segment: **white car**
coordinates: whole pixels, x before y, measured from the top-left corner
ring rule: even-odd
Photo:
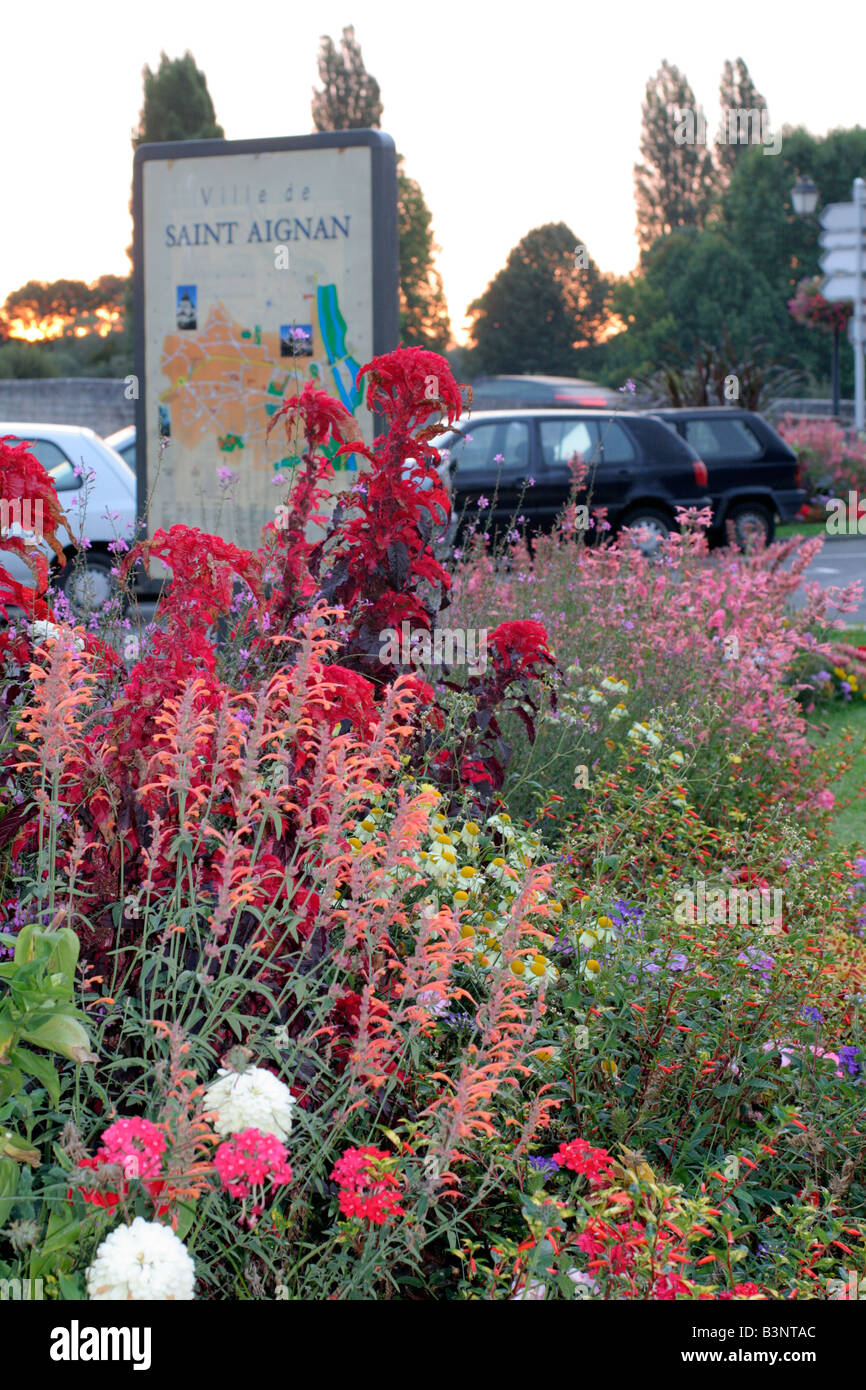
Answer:
[[[136,425],[124,427],[105,438],[105,443],[121,456],[137,477],[136,446]]]
[[[52,477],[61,508],[69,519],[72,535],[61,525],[56,533],[68,562],[64,569],[52,563],[51,582],[63,591],[76,617],[86,617],[91,611],[100,609],[114,591],[111,569],[117,562],[108,545],[120,539],[132,544],[136,530],[136,478],[128,464],[92,430],[84,427],[0,421],[0,436],[28,442],[32,453]],[[33,574],[20,558],[0,546],[0,563],[17,582],[32,586]],[[31,524],[36,519],[21,512],[21,520],[8,525],[8,533],[33,540],[51,562],[54,554],[35,529],[26,531],[20,521]],[[13,499],[0,499],[8,507],[3,519],[14,518]],[[72,542],[80,536],[89,539],[89,547],[80,549]]]

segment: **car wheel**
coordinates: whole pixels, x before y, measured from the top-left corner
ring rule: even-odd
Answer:
[[[670,535],[673,528],[669,518],[661,511],[650,508],[642,508],[627,515],[620,526],[630,528],[633,533],[631,540],[633,547],[640,549],[644,555],[651,556],[657,552],[662,542]]]
[[[68,556],[65,568],[58,570],[55,582],[57,588],[63,592],[75,617],[79,619],[84,619],[101,610],[107,602],[118,594],[119,590],[117,582],[110,572],[116,563],[115,558],[101,551],[84,551],[75,556]]]
[[[745,551],[752,549],[756,543],[767,545],[772,542],[774,534],[774,518],[768,509],[756,503],[745,503],[731,508],[725,519],[725,533],[729,534],[729,522],[733,529],[737,545]]]

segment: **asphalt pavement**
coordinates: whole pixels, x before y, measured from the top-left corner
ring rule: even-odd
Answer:
[[[805,576],[808,580],[818,582],[824,588],[843,587],[857,579],[863,584],[863,595],[856,611],[841,615],[847,626],[866,626],[866,535],[847,537],[828,537],[819,555],[805,571]],[[797,600],[802,601],[802,595],[798,593]]]

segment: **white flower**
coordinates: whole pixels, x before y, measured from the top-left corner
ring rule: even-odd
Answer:
[[[29,624],[28,630],[35,644],[39,644],[49,641],[55,641],[63,635],[63,629],[52,623],[44,620],[38,620]],[[86,643],[80,638],[74,637],[74,645],[77,651],[83,651]]]
[[[228,1135],[254,1128],[265,1134],[272,1134],[282,1141],[288,1137],[292,1126],[292,1111],[296,1103],[288,1087],[268,1070],[252,1066],[241,1073],[224,1069],[219,1069],[219,1078],[205,1090],[204,1110],[216,1113],[215,1128],[220,1135]]]
[[[86,1273],[88,1298],[94,1301],[124,1300],[141,1301],[172,1300],[194,1300],[195,1265],[185,1245],[170,1228],[158,1222],[150,1222],[137,1216],[130,1226],[122,1225],[114,1229],[97,1249],[95,1260]]]
[[[584,1299],[592,1299],[600,1295],[599,1284],[588,1274],[573,1267],[564,1272],[567,1278],[575,1285],[577,1297]],[[536,1280],[529,1280],[519,1291],[509,1296],[509,1301],[542,1300],[546,1299],[547,1287],[543,1282]]]
[[[436,989],[430,987],[420,990],[416,997],[417,1004],[436,1016],[440,1016],[448,1010],[449,1006],[448,996],[443,995]]]

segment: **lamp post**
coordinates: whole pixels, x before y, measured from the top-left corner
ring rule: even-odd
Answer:
[[[795,185],[791,191],[791,197],[794,210],[798,216],[805,217],[813,215],[817,207],[818,199],[818,189],[808,176],[799,176]],[[838,417],[840,409],[840,330],[837,322],[833,328],[832,366],[831,370],[832,392],[832,409],[834,417]]]

